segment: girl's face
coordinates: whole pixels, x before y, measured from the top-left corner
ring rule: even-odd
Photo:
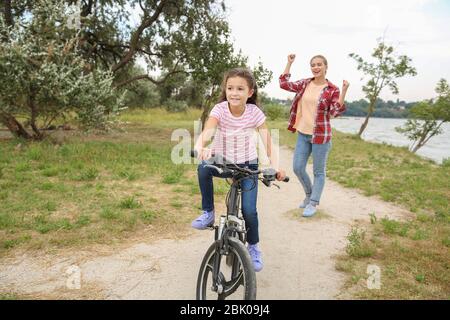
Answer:
[[[324,63],[323,59],[319,58],[314,58],[311,62],[310,67],[311,65],[311,71],[314,77],[314,78],[318,78],[325,77],[326,73],[327,67]]]
[[[227,79],[225,91],[226,91],[226,97],[228,102],[231,107],[244,107],[246,103],[248,98],[252,96],[254,92],[254,90],[250,88],[246,79],[238,76],[234,77],[231,77]]]

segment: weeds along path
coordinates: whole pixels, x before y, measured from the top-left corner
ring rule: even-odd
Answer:
[[[378,217],[405,218],[409,213],[405,210],[373,197],[366,197],[354,190],[344,188],[328,179],[326,183],[319,214],[309,219],[301,218],[297,206],[303,198],[301,187],[292,170],[292,151],[282,147],[280,155],[282,165],[292,180],[288,183],[279,183],[281,189],[259,186],[258,210],[260,218],[260,245],[263,254],[264,268],[257,276],[258,286],[257,299],[336,299],[341,292],[345,276],[336,270],[334,256],[344,252],[347,242],[347,235],[356,221],[369,223],[371,212]],[[95,246],[86,251],[77,251],[54,255],[23,254],[0,261],[0,292],[12,292],[18,295],[32,298],[117,299],[194,299],[197,274],[203,255],[213,240],[213,233],[209,231],[193,231],[186,238],[177,240],[165,239],[147,243],[142,241],[120,250]]]

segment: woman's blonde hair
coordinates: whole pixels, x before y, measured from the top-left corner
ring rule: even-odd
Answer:
[[[322,55],[316,55],[312,57],[310,61],[310,65],[315,58],[318,58],[322,59],[326,67],[327,65],[328,67],[328,63],[326,58]]]

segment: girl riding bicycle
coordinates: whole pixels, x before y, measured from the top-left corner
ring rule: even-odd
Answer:
[[[258,163],[256,143],[257,136],[255,130],[260,134],[268,157],[272,165],[277,171],[277,179],[281,181],[285,178],[285,171],[278,168],[278,160],[274,151],[273,153],[271,138],[265,121],[266,117],[257,105],[257,87],[254,75],[246,68],[236,68],[227,72],[224,77],[220,102],[214,106],[202,132],[199,137],[194,147],[200,160],[202,160],[198,167],[198,177],[202,198],[202,214],[192,222],[192,227],[201,230],[213,225],[215,217],[214,206],[213,176],[220,177],[227,177],[220,174],[213,168],[205,166],[205,160],[209,159],[212,154],[219,155],[241,167],[247,167],[252,170],[258,170]],[[260,250],[258,246],[259,240],[257,206],[257,177],[248,177],[241,182],[243,191],[241,207],[247,231],[248,250],[252,259],[255,271],[260,271],[263,267]],[[205,147],[214,133],[214,138],[210,148]]]

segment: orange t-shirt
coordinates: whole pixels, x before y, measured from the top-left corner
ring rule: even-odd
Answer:
[[[328,84],[317,86],[311,81],[306,88],[304,93],[302,97],[299,101],[297,107],[297,112],[296,119],[294,127],[300,132],[304,134],[312,135],[314,127],[315,119],[319,98],[322,91]]]

